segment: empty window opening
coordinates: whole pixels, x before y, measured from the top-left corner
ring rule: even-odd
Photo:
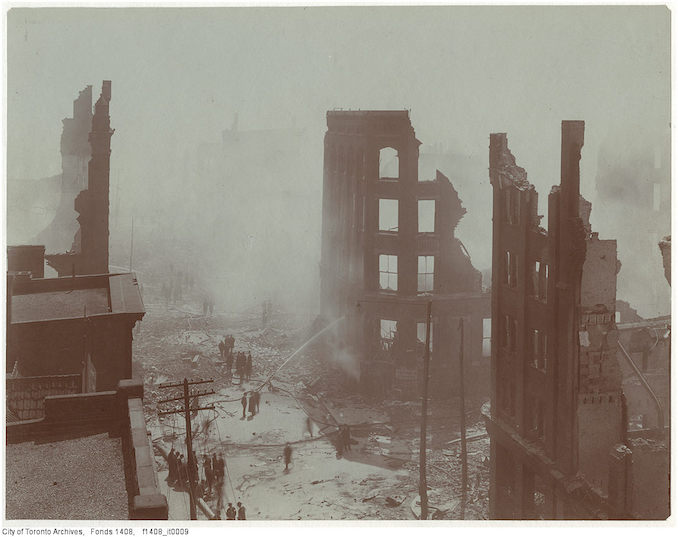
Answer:
[[[380,334],[382,346],[382,350],[390,350],[391,347],[397,336],[397,321],[393,320],[381,319],[380,322]]]
[[[435,230],[435,214],[436,204],[435,200],[418,200],[418,233],[433,233]]]
[[[653,211],[659,211],[661,206],[661,184],[657,183],[653,183]]]
[[[544,302],[547,302],[548,290],[548,265],[540,261],[535,261],[534,264],[532,276],[532,293],[534,297]]]
[[[427,322],[417,322],[417,339],[420,344],[425,345],[426,341],[426,332]],[[433,344],[433,323],[431,323],[431,329],[429,337],[429,349],[432,350]]]
[[[379,264],[380,288],[386,290],[397,291],[398,287],[398,259],[397,255],[383,255],[379,255]]]
[[[399,176],[399,160],[398,153],[393,147],[387,147],[380,150],[379,157],[379,178],[392,178],[397,179]]]
[[[541,261],[534,261],[534,269],[532,275],[532,293],[535,297],[539,295],[540,276],[541,266]]]
[[[482,357],[491,357],[491,348],[492,326],[492,318],[484,318],[483,321],[483,328],[482,351]]]
[[[531,365],[540,370],[545,371],[547,360],[547,333],[543,330],[533,329],[531,335]]]
[[[417,289],[419,293],[432,292],[434,287],[434,256],[418,256],[418,284]]]
[[[392,232],[398,232],[398,200],[390,199],[379,199],[379,231]]]
[[[512,288],[516,286],[517,262],[516,255],[509,251],[505,251],[504,260],[504,283]]]
[[[615,311],[615,323],[619,324],[620,322],[621,324],[621,314],[618,310],[616,313]]]

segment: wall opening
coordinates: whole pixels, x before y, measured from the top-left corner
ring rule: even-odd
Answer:
[[[395,179],[399,178],[399,158],[397,150],[391,147],[387,147],[380,150],[379,157],[379,177],[382,178]]]
[[[536,368],[545,372],[547,360],[547,336],[546,331],[542,330],[534,329],[531,334],[531,365]]]
[[[389,351],[393,343],[396,338],[397,330],[397,321],[393,320],[384,319],[380,319],[380,334],[382,349]]]
[[[434,256],[418,256],[418,269],[417,290],[421,293],[432,292],[434,287]]]
[[[427,322],[417,322],[417,338],[418,342],[425,346],[426,340],[426,330]],[[429,342],[429,350],[432,351],[433,345],[434,324],[432,321],[431,326],[431,330]]]
[[[482,351],[482,357],[491,357],[492,329],[492,318],[483,318],[483,328]]]
[[[397,291],[398,287],[398,259],[397,255],[387,255],[383,254],[379,256],[379,278],[380,288],[383,290]]]
[[[379,231],[388,232],[398,232],[398,200],[390,199],[379,199]]]
[[[532,278],[532,295],[539,300],[546,303],[548,296],[548,279],[549,269],[548,265],[540,261],[535,261],[534,264]]]
[[[431,233],[435,232],[435,218],[436,200],[418,200],[418,233]]]

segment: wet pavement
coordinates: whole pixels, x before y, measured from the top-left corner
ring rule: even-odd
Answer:
[[[135,364],[144,375],[146,387],[145,410],[153,441],[185,452],[183,415],[157,416],[158,400],[172,395],[158,388],[159,383],[184,378],[214,378],[214,383],[198,386],[217,393],[199,398],[201,406],[213,404],[216,408],[192,413],[194,449],[201,462],[204,454],[222,453],[226,462],[226,474],[222,491],[223,504],[241,502],[246,506],[249,520],[413,519],[418,491],[419,406],[418,402],[372,401],[343,389],[340,382],[316,382],[337,373],[325,368],[312,353],[300,353],[273,380],[273,392],[263,382],[302,343],[308,327],[285,327],[249,328],[261,322],[255,315],[232,315],[206,319],[185,309],[170,311],[147,304],[148,313],[141,333],[135,337]],[[443,509],[442,518],[457,519],[460,464],[454,441],[459,436],[454,401],[432,403],[429,431],[429,482],[431,503]],[[481,461],[490,454],[487,438],[469,443],[470,504],[466,506],[466,518],[487,518],[487,495],[488,467]],[[236,349],[252,352],[256,369],[250,381],[230,383],[216,346],[220,337],[228,333],[236,336]],[[168,489],[171,519],[188,518],[188,493]],[[261,389],[260,413],[243,419],[240,398],[244,391]],[[349,424],[354,442],[340,457],[335,446],[338,424]],[[289,472],[284,472],[283,447],[289,441],[293,451]],[[469,436],[483,431],[481,422],[471,414]],[[204,500],[216,512],[218,493],[205,491]],[[313,419],[313,438],[307,430],[307,417]],[[166,472],[166,462],[158,452],[157,463]],[[206,517],[199,509],[199,518]]]

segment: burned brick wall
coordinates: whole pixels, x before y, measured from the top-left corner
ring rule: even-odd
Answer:
[[[549,194],[548,232],[541,227],[536,192],[509,149],[505,133],[490,135],[490,178],[493,189],[493,226],[491,414],[486,416],[494,453],[505,453],[491,462],[490,517],[533,518],[537,512],[533,497],[539,480],[550,493],[552,518],[589,518],[597,515],[567,492],[567,487],[554,475],[577,477],[602,498],[607,492],[609,450],[624,438],[621,372],[615,357],[614,340],[607,336],[614,328],[618,264],[615,241],[601,241],[588,224],[592,206],[579,193],[579,163],[584,140],[584,122],[567,120],[562,123],[561,162],[561,182]],[[508,475],[502,465],[510,463],[519,467]],[[491,433],[500,429],[514,432],[508,436]],[[532,451],[542,460],[537,465]],[[516,491],[523,502],[514,499]],[[499,487],[500,476],[506,483]]]
[[[454,230],[466,211],[449,179],[438,171],[435,177],[418,177],[419,143],[406,111],[332,111],[327,113],[328,130],[325,136],[321,270],[321,314],[328,321],[341,317],[345,319],[341,340],[347,342],[348,351],[358,358],[362,385],[373,393],[386,393],[394,390],[407,397],[418,393],[422,379],[420,369],[424,346],[427,301],[433,299],[432,358],[432,377],[439,380],[440,390],[451,394],[451,382],[458,367],[459,351],[455,340],[460,317],[466,322],[465,356],[471,364],[477,364],[482,356],[483,318],[489,319],[489,294],[482,294],[481,275],[473,266],[464,246],[454,235]]]
[[[55,252],[70,250],[73,244],[74,236],[78,229],[77,214],[74,208],[74,201],[80,191],[87,188],[88,169],[88,162],[90,158],[90,147],[88,139],[92,124],[92,86],[86,86],[79,94],[78,98],[73,101],[73,117],[63,119],[63,128],[60,146],[62,164],[60,201],[52,222],[36,236],[35,243],[44,244],[48,251]]]
[[[109,104],[111,97],[111,81],[103,81],[101,94],[95,105],[95,111],[91,121],[91,130],[88,137],[91,153],[87,169],[87,188],[79,192],[74,201],[74,208],[79,215],[77,219],[79,226],[70,249],[67,253],[50,254],[46,256],[47,263],[57,271],[60,277],[75,274],[103,274],[108,272],[109,242],[109,203],[110,141],[114,131],[110,127]]]

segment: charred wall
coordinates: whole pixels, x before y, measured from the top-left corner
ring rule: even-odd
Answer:
[[[108,272],[109,238],[109,184],[110,162],[110,142],[113,131],[110,127],[109,104],[111,97],[111,81],[103,81],[101,95],[96,103],[88,139],[91,157],[87,165],[87,188],[79,192],[74,201],[74,208],[78,215],[77,219],[79,226],[70,249],[67,253],[50,254],[46,256],[47,263],[55,269],[60,276],[76,274],[102,274]],[[62,138],[62,147],[77,152],[78,158],[82,157],[83,148],[69,137],[65,142]],[[78,187],[78,177],[73,182],[73,188]]]
[[[359,357],[361,382],[369,391],[385,393],[395,389],[403,395],[417,393],[421,378],[420,363],[424,348],[422,331],[426,318],[426,302],[433,300],[432,368],[438,368],[441,390],[449,391],[459,353],[455,341],[460,317],[466,320],[465,358],[479,365],[482,350],[483,318],[489,318],[489,295],[482,293],[480,272],[475,269],[463,245],[454,235],[454,230],[466,211],[449,179],[438,171],[435,177],[418,177],[419,143],[406,111],[332,111],[327,113],[328,130],[325,136],[321,270],[321,314],[328,320],[344,317],[346,321],[342,339],[348,342],[350,352]]]
[[[74,201],[79,192],[87,187],[88,174],[87,170],[90,157],[90,147],[88,138],[92,125],[92,86],[86,86],[79,94],[78,98],[73,101],[73,117],[63,119],[63,127],[60,144],[62,162],[61,185],[61,192],[59,204],[52,222],[36,236],[35,243],[44,244],[49,252],[64,251],[72,248],[74,236],[78,229],[77,214],[74,209]]]

